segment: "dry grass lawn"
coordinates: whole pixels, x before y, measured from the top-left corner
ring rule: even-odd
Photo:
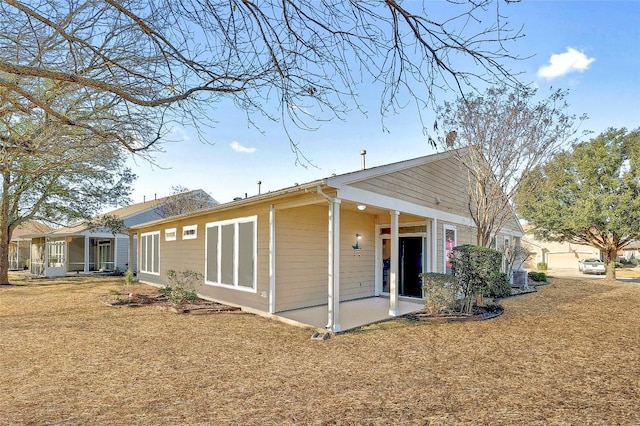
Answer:
[[[225,425],[353,424],[480,425],[640,425],[640,284],[605,284],[597,280],[554,280],[536,293],[504,300],[505,314],[490,321],[455,323],[432,323],[397,320],[332,337],[324,342],[310,340],[311,332],[250,314],[178,315],[151,307],[111,308],[99,303],[99,297],[118,287],[119,279],[14,281],[19,285],[0,288],[0,425]]]

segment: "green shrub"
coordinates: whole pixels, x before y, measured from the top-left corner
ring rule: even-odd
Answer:
[[[511,286],[508,279],[507,275],[503,273],[495,273],[490,279],[487,286],[484,291],[483,296],[495,298],[499,298],[506,297],[511,295]]]
[[[425,307],[429,313],[433,315],[448,312],[454,311],[456,306],[458,290],[458,285],[455,278],[452,275],[436,273],[424,273],[419,276],[422,278],[425,301]]]
[[[177,272],[173,270],[168,270],[167,273],[168,284],[159,290],[162,295],[166,296],[170,303],[177,306],[185,302],[198,300],[199,298],[195,290],[196,283],[202,279],[202,274],[189,270]]]
[[[533,281],[536,282],[547,282],[547,278],[545,273],[541,272],[530,271],[529,273],[528,271],[528,278]]]
[[[468,245],[463,245],[454,247],[452,257],[452,272],[458,282],[464,298],[462,310],[466,313],[470,313],[473,301],[478,295],[485,295],[493,291],[489,288],[494,284],[500,287],[502,286],[501,279],[496,276],[500,274],[502,259],[501,253],[493,249],[478,246]]]
[[[615,268],[623,268],[625,265],[623,263],[619,262],[615,262]]]
[[[546,271],[548,268],[548,266],[546,262],[541,262],[537,263],[537,270],[540,271]]]

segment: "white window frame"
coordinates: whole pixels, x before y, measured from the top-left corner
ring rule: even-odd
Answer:
[[[175,228],[167,228],[169,229],[165,229],[164,233],[165,237],[165,241],[176,241],[177,239],[177,229]],[[169,234],[173,233],[173,235],[172,236]]]
[[[140,243],[140,256],[138,260],[138,265],[140,265],[140,272],[143,273],[159,276],[160,274],[160,231],[149,232],[140,234],[139,245]],[[150,245],[148,244],[149,238],[153,243],[153,238],[154,234],[158,236],[158,248],[157,246],[158,254],[157,258],[158,260],[158,265],[152,265],[151,270],[142,269],[145,262],[141,261],[147,255],[142,251],[143,245],[142,240],[147,239],[147,241],[143,246],[148,250]],[[155,252],[152,252],[151,258],[153,261]],[[157,267],[157,272],[152,270],[154,266]],[[152,249],[154,249],[152,244]]]
[[[197,239],[197,229],[198,225],[190,225],[186,226],[182,226],[182,239],[184,240]],[[194,231],[193,234],[188,234],[186,233],[190,231]]]
[[[205,224],[205,262],[204,266],[205,276],[205,284],[220,287],[253,293],[257,293],[257,215],[215,222]],[[253,223],[253,283],[252,287],[242,286],[238,284],[239,270],[239,223]],[[221,228],[226,225],[234,225],[233,275],[233,283],[223,283],[219,281],[222,274],[222,264],[221,260],[222,254],[222,235]],[[217,238],[217,266],[216,277],[208,277],[208,242],[209,234],[208,230],[214,227],[218,227]]]
[[[442,236],[443,238],[442,242],[443,252],[443,273],[447,274],[447,244],[446,237],[447,231],[453,231],[454,233],[453,247],[457,246],[457,235],[458,235],[456,226],[447,224],[443,224],[443,232]]]

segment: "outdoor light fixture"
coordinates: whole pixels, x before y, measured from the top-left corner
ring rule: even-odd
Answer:
[[[361,247],[360,248],[359,242],[361,239],[361,234],[357,233],[356,236],[356,240],[354,245],[352,245],[352,247],[354,251],[354,256],[357,255],[359,256]]]
[[[363,211],[365,210],[367,206],[365,205],[358,205],[357,208],[358,210]]]

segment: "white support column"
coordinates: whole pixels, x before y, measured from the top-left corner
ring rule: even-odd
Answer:
[[[399,316],[398,279],[399,257],[399,211],[390,211],[391,218],[390,241],[391,244],[390,249],[390,271],[389,278],[390,286],[389,290],[390,294],[390,299],[389,316]]]
[[[275,305],[276,263],[276,247],[275,240],[276,236],[275,227],[276,211],[275,206],[271,203],[269,214],[269,286],[268,305],[269,313],[275,313]]]
[[[438,247],[438,237],[437,233],[438,225],[438,221],[435,217],[431,221],[431,243],[432,247],[431,254],[431,272],[436,273],[438,272],[437,264],[438,265],[437,259]]]
[[[111,251],[113,262],[113,269],[115,272],[115,270],[118,266],[118,260],[119,262],[118,255],[118,238],[114,236],[113,241],[113,246]]]
[[[44,275],[48,277],[47,271],[49,263],[49,250],[50,242],[48,236],[46,239],[45,237],[44,250]]]
[[[63,270],[63,276],[69,269],[69,243],[66,237],[63,243],[63,260],[62,264],[64,269]]]
[[[136,273],[134,266],[134,234],[130,233],[129,232],[128,239],[128,251],[127,266],[128,270],[130,270],[134,273]]]
[[[84,273],[88,273],[89,272],[90,252],[90,240],[89,236],[85,236],[84,247],[84,265],[83,269]]]
[[[340,332],[341,328],[339,312],[339,299],[340,251],[340,206],[341,200],[337,199],[330,199],[328,207],[328,302],[328,319],[327,328],[331,331],[336,332]]]

